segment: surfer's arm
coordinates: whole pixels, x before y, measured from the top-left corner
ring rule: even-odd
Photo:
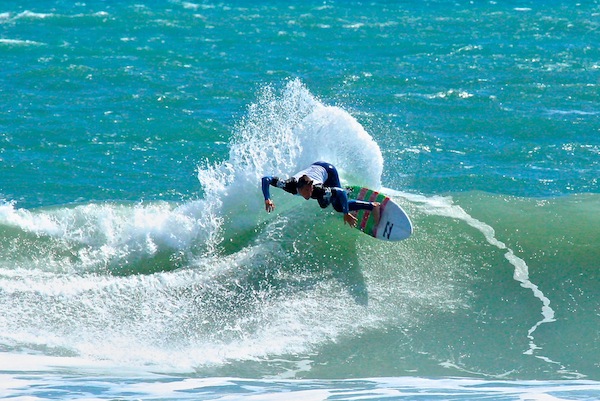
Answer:
[[[270,200],[270,188],[269,188],[272,183],[275,186],[278,180],[278,177],[277,177],[266,176],[262,178],[262,190],[265,201]]]
[[[266,176],[262,178],[261,185],[262,190],[265,201],[265,208],[267,212],[273,211],[275,207],[270,195],[270,186],[278,187],[289,193],[293,194],[297,194],[296,184],[296,180],[292,178],[285,180],[281,180],[275,176]]]
[[[272,184],[276,185],[278,178],[276,177],[266,176],[262,178],[262,186],[261,184],[263,194],[265,201],[265,210],[269,213],[275,209],[275,206],[273,202],[270,198],[270,185]]]
[[[269,187],[272,186],[277,187],[291,194],[296,195],[297,193],[297,182],[295,178],[290,178],[286,180],[282,180],[275,176],[266,176],[262,178],[262,190],[265,200],[270,199],[270,194]]]

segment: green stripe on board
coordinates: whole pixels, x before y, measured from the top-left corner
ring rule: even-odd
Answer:
[[[369,189],[356,186],[353,186],[351,191],[348,196],[351,199],[373,202],[378,202],[382,203],[386,197],[385,195]],[[374,235],[375,223],[370,211],[360,210],[356,212],[357,224],[358,228],[365,233],[372,236]]]
[[[385,195],[378,193],[373,192],[375,191],[368,191],[370,192],[367,197],[366,195],[364,200],[372,202],[378,202],[382,203],[385,198]],[[372,215],[372,213],[368,212],[369,213],[369,217],[367,221],[366,225],[363,231],[368,234],[373,236],[374,232],[375,226],[375,221]]]

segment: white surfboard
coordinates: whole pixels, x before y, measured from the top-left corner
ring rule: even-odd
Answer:
[[[381,193],[367,188],[356,186],[348,187],[348,198],[372,202],[378,202],[381,204],[380,221],[376,226],[371,211],[361,210],[352,212],[357,219],[357,223],[356,228],[368,235],[381,240],[390,241],[399,241],[407,238],[413,233],[413,227],[409,217],[400,206],[387,196]]]

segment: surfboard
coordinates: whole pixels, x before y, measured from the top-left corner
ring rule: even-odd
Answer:
[[[348,199],[352,199],[373,202],[379,202],[381,205],[380,221],[376,226],[371,211],[361,210],[352,212],[357,219],[357,223],[356,228],[366,234],[378,239],[388,241],[399,241],[407,238],[413,233],[413,227],[409,217],[401,207],[386,195],[368,188],[357,186],[351,186],[346,188],[348,192]]]

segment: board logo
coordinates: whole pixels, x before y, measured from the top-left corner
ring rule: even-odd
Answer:
[[[385,226],[384,229],[383,233],[383,237],[389,239],[393,228],[394,224],[388,221]]]

